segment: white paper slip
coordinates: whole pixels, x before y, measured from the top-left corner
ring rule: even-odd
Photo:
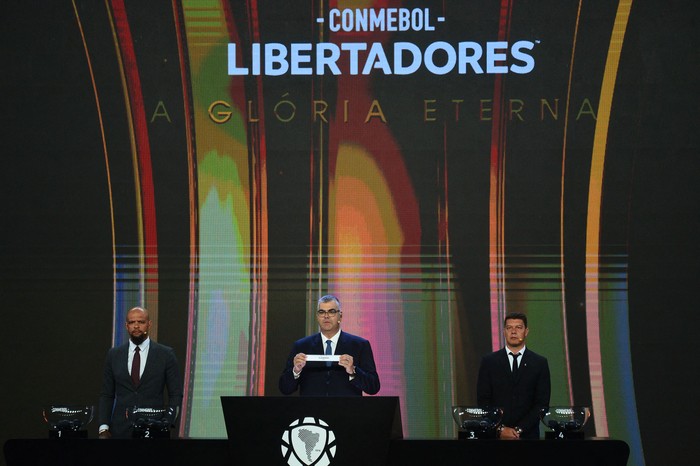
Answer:
[[[331,361],[339,362],[340,355],[331,355],[319,354],[317,355],[306,355],[306,360],[307,362],[314,361],[326,361],[324,362]]]

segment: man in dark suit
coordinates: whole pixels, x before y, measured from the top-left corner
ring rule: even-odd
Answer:
[[[549,406],[551,388],[550,373],[547,359],[526,348],[525,341],[529,332],[526,314],[510,313],[504,318],[504,333],[506,344],[504,348],[483,357],[479,370],[477,386],[477,400],[480,407],[503,407],[503,417],[498,433],[500,439],[539,439],[539,421],[540,409]]]
[[[164,390],[167,386],[169,399],[167,407],[175,408],[175,416],[179,412],[183,395],[181,378],[178,364],[172,348],[153,342],[148,336],[151,325],[147,310],[136,306],[127,313],[126,328],[130,338],[129,342],[109,350],[105,365],[103,383],[99,403],[99,438],[131,438],[130,422],[126,416],[127,408],[136,406],[143,408],[164,408]]]
[[[326,295],[318,300],[317,317],[320,329],[320,333],[309,336],[295,342],[287,360],[285,368],[279,380],[279,389],[285,396],[294,392],[298,389],[301,396],[362,396],[362,392],[373,395],[379,391],[380,384],[370,343],[366,339],[341,331],[342,312],[340,302],[336,296]],[[318,355],[338,355],[338,361],[310,361],[306,359],[318,359]]]

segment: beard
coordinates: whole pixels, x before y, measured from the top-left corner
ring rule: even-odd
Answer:
[[[136,345],[141,345],[139,344],[143,343],[148,336],[146,332],[145,332],[138,336],[130,336],[131,341]]]

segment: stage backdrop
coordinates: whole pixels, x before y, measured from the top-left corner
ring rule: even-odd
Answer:
[[[371,340],[385,396],[399,396],[406,438],[455,438],[451,406],[475,403],[475,380],[481,356],[502,346],[502,319],[508,311],[526,312],[531,326],[527,346],[550,359],[553,405],[589,405],[593,411],[587,434],[626,440],[631,447],[630,465],[691,464],[699,446],[677,444],[693,431],[700,409],[691,399],[698,369],[684,370],[695,332],[691,312],[698,280],[698,127],[697,122],[698,16],[694,2],[549,0],[417,1],[215,1],[66,0],[55,2],[4,2],[0,13],[3,73],[2,272],[4,367],[23,376],[2,384],[3,438],[42,435],[41,405],[58,402],[96,404],[105,351],[127,340],[123,323],[128,309],[141,304],[151,311],[154,338],[175,348],[184,373],[185,397],[179,432],[184,437],[224,437],[220,395],[278,395],[277,382],[293,340],[316,331],[315,300],[328,292],[342,299],[343,329]]]

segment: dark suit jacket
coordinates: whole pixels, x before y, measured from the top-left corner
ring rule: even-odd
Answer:
[[[179,411],[183,397],[182,384],[179,367],[174,352],[170,347],[159,344],[151,340],[145,367],[138,388],[133,385],[127,365],[129,344],[127,343],[109,350],[106,358],[103,381],[99,404],[99,425],[106,424],[110,425],[110,431],[113,438],[127,438],[131,437],[130,424],[126,417],[126,409],[133,406],[159,408],[164,407],[164,390],[167,386],[169,399],[166,407],[176,407]]]
[[[551,388],[550,375],[547,359],[526,348],[519,365],[517,379],[513,379],[507,353],[505,348],[483,357],[479,370],[477,386],[477,400],[480,407],[502,407],[504,412],[502,424],[509,427],[520,427],[523,431],[520,438],[539,438],[540,409],[549,406]]]
[[[369,341],[363,338],[341,331],[335,351],[335,355],[348,354],[353,356],[356,375],[351,381],[345,369],[336,362],[327,367],[325,362],[308,362],[303,369],[299,378],[295,379],[293,373],[293,360],[296,353],[313,354],[324,354],[324,348],[322,338],[320,333],[309,336],[295,342],[287,360],[285,368],[279,380],[279,389],[285,396],[294,392],[299,388],[300,396],[362,396],[362,392],[372,395],[377,393],[381,387],[371,347]]]

